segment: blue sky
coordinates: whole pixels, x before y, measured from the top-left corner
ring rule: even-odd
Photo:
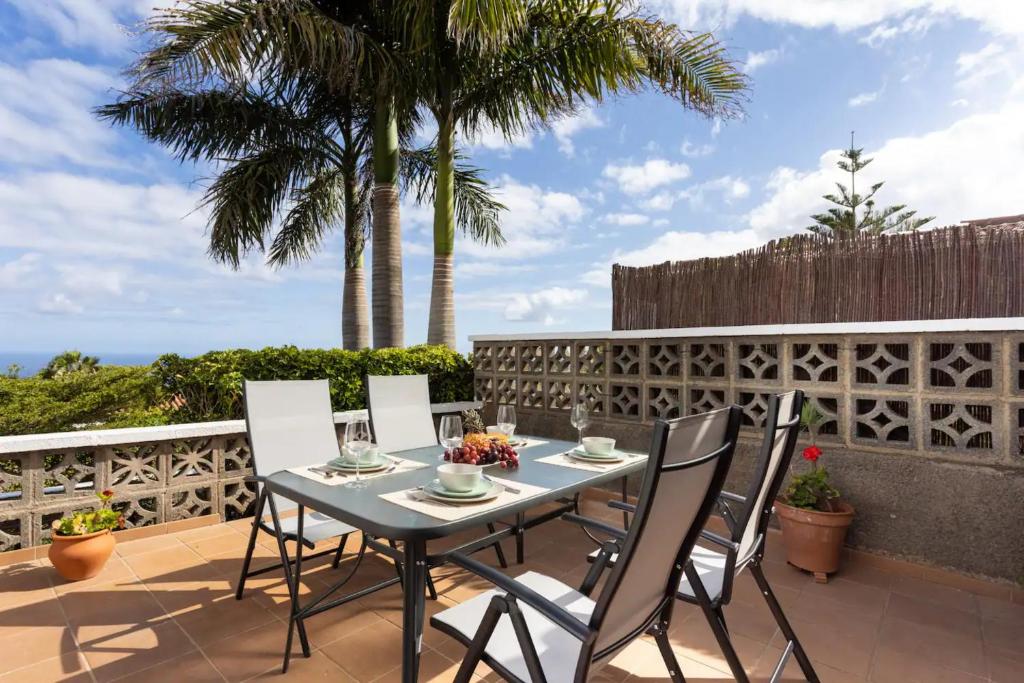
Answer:
[[[645,7],[690,28],[714,30],[752,77],[746,118],[724,123],[701,119],[653,93],[599,103],[550,129],[511,142],[488,132],[467,143],[474,163],[485,168],[510,210],[503,219],[509,245],[500,252],[461,242],[456,249],[457,334],[464,350],[472,333],[607,329],[610,324],[610,263],[643,264],[733,253],[802,229],[839,177],[833,165],[851,130],[875,160],[865,180],[886,179],[880,202],[904,202],[946,225],[968,218],[1024,213],[1024,3],[964,0],[823,0],[816,2],[656,0]],[[202,352],[208,349],[286,344],[321,348],[340,345],[341,258],[338,238],[330,238],[312,262],[284,270],[270,270],[255,256],[236,273],[211,262],[205,256],[205,216],[195,208],[210,169],[179,164],[129,130],[114,130],[92,118],[89,109],[114,97],[122,69],[140,46],[131,30],[158,0],[0,0],[0,351]],[[425,341],[431,264],[430,208],[403,203],[407,344]]]

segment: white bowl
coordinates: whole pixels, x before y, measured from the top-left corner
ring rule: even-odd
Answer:
[[[375,464],[379,459],[380,452],[378,445],[371,445],[358,460],[360,465]],[[342,459],[347,463],[355,465],[357,460],[354,453],[349,448],[342,446]]]
[[[582,442],[584,449],[588,454],[601,456],[610,455],[614,449],[615,443],[615,439],[604,437],[583,437]]]
[[[437,467],[438,478],[445,489],[455,492],[469,492],[478,486],[482,477],[482,467],[461,463],[447,463]]]

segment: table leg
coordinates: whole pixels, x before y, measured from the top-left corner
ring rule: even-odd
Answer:
[[[524,527],[525,521],[525,513],[521,512],[516,514],[516,546],[517,564],[523,564],[525,559],[525,531]]]
[[[628,475],[621,478],[621,499],[623,503],[628,503]],[[623,529],[629,529],[629,513],[624,510],[623,513]]]
[[[426,544],[422,541],[406,540],[404,544],[404,560],[402,569],[404,577],[403,616],[402,683],[416,683],[418,675],[419,656],[421,647],[425,610],[426,568]]]

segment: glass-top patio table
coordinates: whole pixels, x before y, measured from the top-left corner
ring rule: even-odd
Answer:
[[[328,485],[288,471],[274,473],[265,479],[266,491],[298,502],[300,520],[305,506],[362,530],[374,550],[402,563],[403,619],[402,681],[412,683],[417,680],[420,647],[423,629],[427,570],[445,563],[445,554],[453,552],[469,553],[486,547],[503,538],[515,536],[517,543],[517,561],[522,563],[522,531],[575,510],[575,496],[582,491],[645,469],[646,457],[627,458],[620,466],[594,471],[535,461],[541,458],[564,453],[577,445],[572,442],[523,437],[538,444],[520,449],[520,467],[515,470],[488,468],[485,472],[501,479],[544,488],[544,492],[453,521],[446,521],[383,499],[379,495],[429,484],[436,476],[434,467],[403,471],[372,479],[361,489]],[[428,553],[427,542],[449,536],[465,529],[488,525],[514,515],[516,522],[469,543],[434,554]],[[302,635],[302,619],[365,594],[361,592],[331,601],[317,600],[293,614]],[[393,453],[403,458],[437,465],[444,448],[437,446]],[[524,513],[530,508],[552,501],[562,502],[557,508],[529,517]],[[301,544],[298,544],[295,561],[296,577],[301,573]],[[293,579],[287,558],[282,557],[290,590]],[[404,542],[401,551],[378,539]]]

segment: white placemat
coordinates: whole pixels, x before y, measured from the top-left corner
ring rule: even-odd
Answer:
[[[512,493],[507,489],[490,501],[478,504],[449,504],[429,499],[423,499],[416,496],[418,490],[414,488],[382,494],[378,497],[398,505],[446,521],[455,521],[509,505],[546,492],[550,489],[495,477],[490,477],[494,482],[517,489],[519,493]]]
[[[329,486],[341,485],[354,480],[355,472],[336,472],[332,477],[328,478],[321,474],[311,471],[306,467],[299,467],[286,470],[293,473]],[[366,480],[419,469],[431,466],[427,463],[406,459],[395,456],[387,456],[397,464],[396,469],[389,471],[387,469],[376,472],[361,473],[361,479]]]
[[[532,447],[548,443],[546,440],[527,438],[525,444],[514,447],[517,451],[523,449]]]
[[[638,461],[647,459],[646,455],[629,456],[627,453],[623,461],[616,463],[601,464],[585,462],[581,460],[570,457],[564,453],[549,456],[538,458],[535,462],[543,463],[589,471],[594,472],[606,472],[630,465]]]

